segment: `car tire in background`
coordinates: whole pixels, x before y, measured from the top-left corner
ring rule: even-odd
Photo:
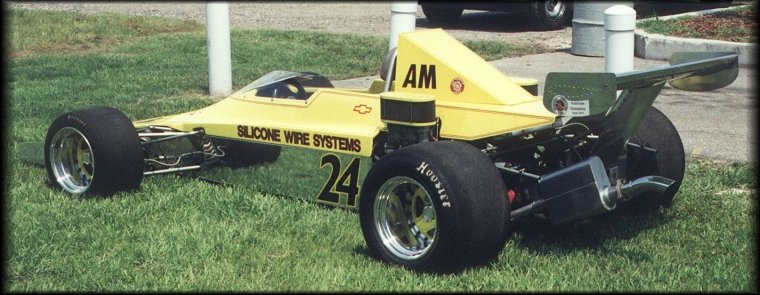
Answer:
[[[635,198],[628,202],[620,203],[623,208],[655,209],[661,206],[667,208],[671,206],[674,198],[683,180],[685,172],[685,153],[681,139],[677,130],[670,120],[660,111],[651,106],[634,135],[630,138],[630,142],[655,149],[657,153],[650,153],[629,149],[627,157],[627,170],[629,181],[644,176],[655,175],[665,177],[676,181],[676,185],[671,194],[653,192]]]
[[[569,25],[572,20],[572,2],[564,0],[544,0],[540,1],[531,1],[531,12],[536,22],[542,29],[549,30],[554,30],[561,29]]]
[[[107,107],[92,107],[63,114],[54,120],[47,132],[44,151],[47,174],[51,185],[58,187],[69,193],[93,195],[107,195],[137,188],[143,179],[144,157],[142,146],[136,130],[130,120],[120,111]]]
[[[464,9],[458,6],[454,3],[442,2],[426,2],[420,4],[424,14],[431,23],[446,24],[452,23],[459,19],[463,13]]]
[[[451,141],[438,141],[413,145],[393,152],[380,159],[369,172],[363,185],[359,206],[360,222],[363,234],[371,254],[387,262],[416,270],[440,272],[455,271],[467,266],[480,264],[493,260],[503,248],[508,236],[509,224],[509,204],[506,198],[505,184],[493,163],[483,152],[466,143]]]

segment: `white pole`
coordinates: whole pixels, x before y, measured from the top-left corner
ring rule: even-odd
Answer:
[[[207,43],[209,64],[208,68],[209,74],[209,94],[214,97],[221,97],[228,96],[232,91],[231,68],[230,36],[229,19],[229,4],[222,2],[206,2],[206,11]]]
[[[605,72],[619,73],[633,70],[634,50],[634,31],[636,24],[636,12],[633,8],[623,5],[617,5],[607,8],[604,12],[605,46]]]
[[[398,38],[399,33],[414,31],[416,26],[416,21],[417,1],[393,1],[390,5],[390,10],[391,14],[390,23],[389,51],[397,46]]]

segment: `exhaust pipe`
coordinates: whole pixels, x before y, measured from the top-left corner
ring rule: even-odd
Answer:
[[[616,186],[607,188],[602,191],[602,199],[606,207],[614,208],[617,201],[627,201],[635,197],[644,193],[653,192],[660,193],[668,195],[673,194],[676,187],[676,181],[660,176],[645,176],[636,179],[624,185],[619,179]]]
[[[537,181],[538,190],[542,197],[538,200],[521,208],[511,212],[511,220],[534,212],[543,211],[548,219],[556,225],[584,218],[616,209],[618,202],[627,200],[646,193],[655,193],[674,194],[677,188],[676,181],[660,176],[644,176],[625,184],[619,179],[616,184],[611,184],[602,160],[598,156],[593,156],[588,159],[574,164],[554,172],[543,175]]]

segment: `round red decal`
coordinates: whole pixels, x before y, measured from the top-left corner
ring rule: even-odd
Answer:
[[[554,109],[560,114],[564,113],[565,109],[565,104],[563,100],[556,100],[554,104]]]
[[[455,78],[451,81],[450,85],[450,89],[452,93],[457,95],[463,92],[463,91],[465,87],[463,80],[459,78]]]

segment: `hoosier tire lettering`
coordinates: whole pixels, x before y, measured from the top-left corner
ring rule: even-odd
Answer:
[[[439,197],[442,202],[442,207],[451,207],[451,203],[449,202],[449,198],[446,193],[446,189],[442,185],[439,179],[433,171],[429,169],[429,164],[423,161],[416,170],[425,177],[429,178],[432,184],[433,183]]]
[[[80,124],[82,127],[86,127],[87,125],[87,123],[85,121],[78,117],[73,115],[68,115],[66,116],[67,120],[71,120],[76,122]]]

